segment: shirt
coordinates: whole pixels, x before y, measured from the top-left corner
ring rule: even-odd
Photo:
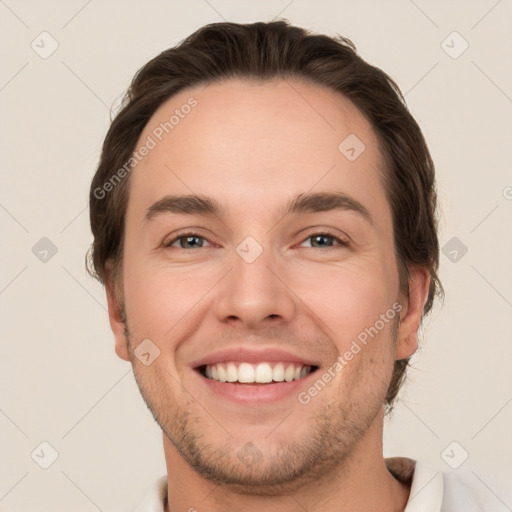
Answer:
[[[399,481],[410,485],[410,494],[404,512],[493,512],[501,509],[496,509],[496,501],[493,501],[490,495],[486,495],[473,489],[468,485],[469,475],[456,472],[445,473],[424,463],[403,457],[387,458],[385,462],[388,469]],[[167,475],[158,478],[148,491],[142,503],[134,512],[164,512],[165,501],[167,494]]]

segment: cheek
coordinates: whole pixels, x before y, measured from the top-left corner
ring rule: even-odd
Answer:
[[[326,324],[330,336],[345,342],[376,322],[382,314],[391,308],[395,295],[386,279],[386,273],[380,262],[373,260],[369,262],[350,263],[343,266],[325,265],[308,265],[307,272],[297,270],[291,273],[294,291],[313,311]]]
[[[150,273],[134,272],[127,264],[126,271],[126,277],[124,281],[127,313],[131,326],[137,327],[137,330],[144,329],[144,335],[149,337],[158,335],[163,328],[165,321],[167,308],[172,299],[169,293],[163,294],[163,289],[159,284],[158,275]]]
[[[198,265],[194,267],[168,268],[164,264],[146,261],[142,258],[138,259],[134,257],[125,259],[125,272],[124,287],[127,313],[131,326],[136,327],[140,335],[161,340],[168,338],[167,334],[176,326],[196,307],[200,307],[201,301],[217,279],[209,265]]]

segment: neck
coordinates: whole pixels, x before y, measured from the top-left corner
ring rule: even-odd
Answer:
[[[403,512],[409,496],[410,484],[398,481],[387,468],[382,453],[383,412],[378,414],[365,436],[354,448],[351,454],[332,471],[320,479],[305,484],[294,491],[278,496],[252,495],[248,492],[243,494],[230,490],[210,481],[193,470],[183,459],[174,446],[164,434],[164,447],[168,476],[168,501],[164,512],[173,512],[183,510],[189,511],[213,512],[241,510],[245,512],[260,512],[265,509],[274,512],[295,512],[298,507],[309,512],[349,511],[360,512],[371,510],[378,510],[382,512]]]

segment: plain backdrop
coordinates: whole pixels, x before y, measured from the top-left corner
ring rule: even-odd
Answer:
[[[88,189],[109,123],[111,107],[117,105],[131,78],[145,62],[205,24],[220,21],[252,22],[284,16],[292,23],[330,35],[341,34],[353,39],[363,57],[386,71],[397,81],[427,140],[436,165],[441,207],[441,277],[447,293],[443,308],[437,307],[423,330],[422,343],[396,409],[385,427],[385,455],[403,455],[424,461],[444,472],[467,457],[456,471],[467,471],[475,485],[495,494],[496,510],[512,510],[512,500],[507,493],[512,481],[511,313],[512,309],[511,235],[512,55],[512,1],[309,1],[297,0],[240,1],[218,0],[162,1],[47,1],[1,0],[0,4],[2,63],[0,71],[1,155],[0,219],[2,238],[0,273],[1,344],[0,349],[0,510],[9,512],[70,510],[80,512],[132,510],[141,500],[152,480],[165,473],[161,433],[139,394],[129,364],[117,358],[107,316],[104,289],[85,274],[84,256],[91,241],[87,209]]]

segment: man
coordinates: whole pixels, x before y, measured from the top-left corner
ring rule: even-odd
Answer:
[[[284,21],[251,24],[219,23],[203,27],[176,47],[163,52],[139,70],[106,137],[99,165],[91,186],[92,272],[106,287],[110,318],[118,356],[131,362],[141,393],[162,430],[168,475],[157,481],[139,511],[374,511],[480,511],[479,501],[458,481],[407,458],[384,459],[382,452],[383,419],[395,400],[411,355],[416,351],[419,324],[442,291],[439,281],[434,167],[420,129],[407,110],[397,86],[385,73],[361,60],[350,40],[311,34]]]

